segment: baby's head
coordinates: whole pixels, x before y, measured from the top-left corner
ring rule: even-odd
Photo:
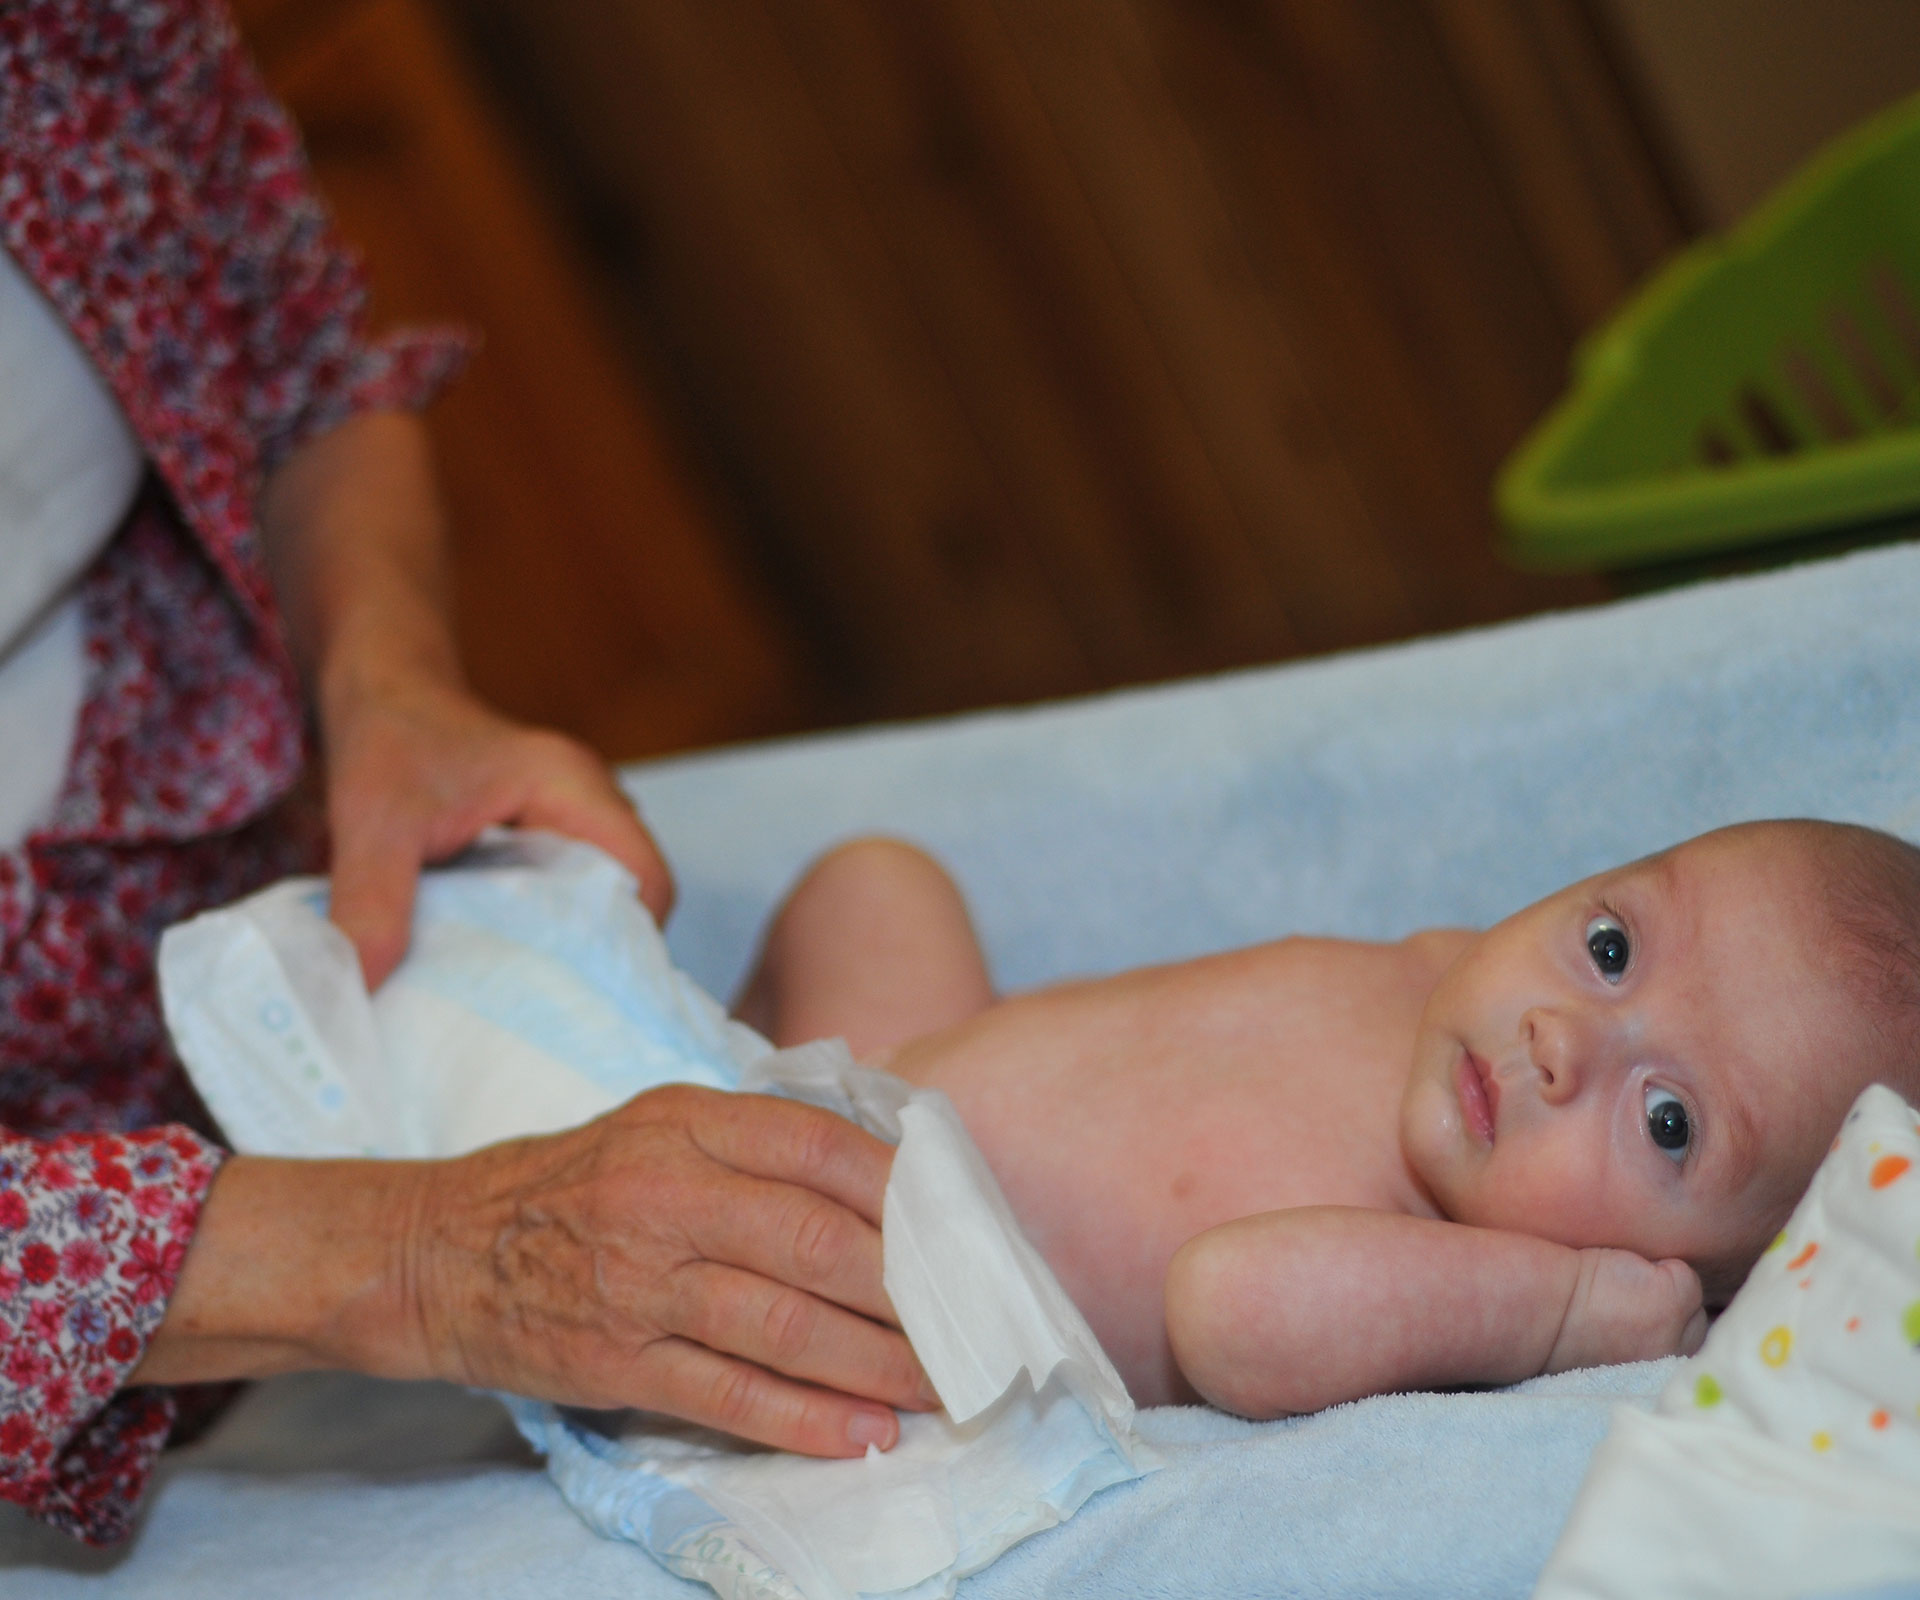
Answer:
[[[1920,849],[1869,828],[1791,820],[1728,827],[1562,890],[1478,936],[1435,986],[1422,1018],[1400,1117],[1403,1151],[1441,1209],[1455,1221],[1511,1228],[1572,1245],[1628,1247],[1650,1258],[1683,1257],[1701,1273],[1710,1305],[1727,1300],[1798,1200],[1858,1091],[1876,1080],[1920,1100]]]

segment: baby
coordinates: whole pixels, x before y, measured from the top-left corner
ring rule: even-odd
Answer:
[[[1436,928],[1388,945],[1302,937],[995,1000],[960,892],[930,857],[893,840],[860,840],[818,861],[780,909],[738,1012],[780,1045],[838,1034],[864,1059],[950,1095],[1028,1231],[1144,1405],[1203,1397],[1250,1417],[1301,1412],[1380,1391],[1514,1381],[1544,1371],[1691,1350],[1790,1212],[1860,1088],[1883,1080],[1913,1098],[1920,1079],[1920,849],[1866,828],[1795,820],[1729,827],[1572,886],[1482,932]]]

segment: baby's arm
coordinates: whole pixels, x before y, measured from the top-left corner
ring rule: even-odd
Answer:
[[[1517,1381],[1542,1372],[1692,1351],[1705,1335],[1699,1279],[1683,1261],[1652,1263],[1623,1250],[1575,1249],[1528,1235],[1358,1208],[1312,1207],[1258,1214],[1210,1230],[1189,1241],[1174,1258],[1166,1283],[1167,1329],[1178,1363],[1197,1391],[1222,1408],[1255,1418],[1313,1411],[1338,1402],[1389,1391]]]

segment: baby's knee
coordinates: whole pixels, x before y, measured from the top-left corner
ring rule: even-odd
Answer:
[[[925,850],[896,837],[868,834],[830,848],[809,867],[794,891],[794,899],[806,898],[869,903],[932,895],[958,897],[959,890],[943,866]]]

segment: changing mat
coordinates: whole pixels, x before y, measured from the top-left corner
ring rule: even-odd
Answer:
[[[1795,813],[1861,821],[1920,838],[1920,552],[1902,547],[1439,640],[1064,705],[711,754],[633,770],[630,784],[678,874],[683,896],[668,936],[678,964],[714,994],[731,993],[771,905],[813,854],[852,832],[884,828],[925,842],[955,867],[1002,985],[1020,986],[1303,931],[1385,938],[1420,926],[1486,923],[1576,878],[1725,822]],[[1161,1472],[1111,1490],[960,1585],[960,1600],[1048,1596],[1127,1600],[1190,1595],[1523,1597],[1533,1588],[1616,1401],[1659,1392],[1667,1369],[1654,1365],[1561,1375],[1493,1394],[1387,1396],[1293,1422],[1253,1424],[1193,1408],[1143,1411],[1136,1426],[1167,1463]],[[208,1441],[164,1458],[144,1525],[126,1551],[89,1553],[0,1506],[0,1590],[83,1600],[330,1600],[346,1594],[503,1600],[699,1600],[629,1546],[596,1537],[562,1504],[496,1404],[444,1388],[315,1375],[259,1384]]]

